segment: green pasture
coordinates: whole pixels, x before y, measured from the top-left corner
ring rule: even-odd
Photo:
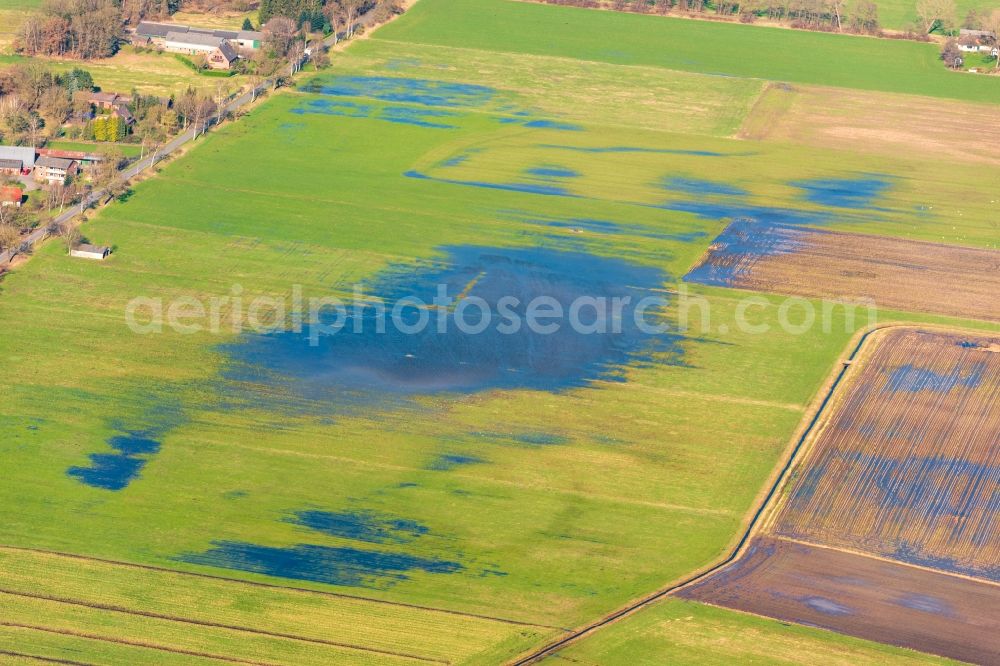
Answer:
[[[832,666],[852,666],[858,664],[910,665],[927,664],[957,664],[949,660],[842,635],[816,628],[789,624],[776,620],[686,601],[668,599],[606,628],[584,641],[575,644],[542,663],[549,664],[570,662],[608,664],[642,664],[669,663],[725,666],[732,663],[801,664],[828,664]]]
[[[234,91],[240,85],[238,79],[221,79],[201,76],[187,67],[170,53],[140,52],[130,46],[126,46],[111,58],[84,61],[43,57],[30,57],[18,55],[0,55],[0,65],[24,63],[31,61],[44,63],[53,71],[59,73],[82,67],[91,73],[96,86],[102,90],[127,94],[136,89],[142,93],[168,97],[182,92],[190,87],[201,90],[215,90],[216,86],[223,85]]]
[[[69,151],[92,152],[96,152],[113,145],[117,147],[125,157],[139,157],[141,150],[141,146],[121,143],[117,144],[113,144],[98,142],[70,141],[69,140],[56,140],[48,142],[47,147],[49,148]]]
[[[725,23],[718,23],[554,6],[516,0],[470,0],[457,4],[441,0],[420,0],[406,21],[394,22],[378,32],[376,39],[508,53],[554,56],[629,66],[655,66],[682,71],[915,94],[995,103],[1000,102],[1000,87],[996,80],[957,76],[942,66],[937,45]],[[485,25],[505,27],[485,30]]]
[[[883,27],[892,30],[906,30],[917,22],[916,2],[909,0],[878,0],[877,3],[880,22]],[[960,25],[971,9],[976,9],[988,15],[992,10],[997,8],[996,3],[989,0],[957,0],[955,4],[956,8],[956,15]]]
[[[237,331],[135,334],[124,323],[125,308],[135,298],[287,297],[298,285],[307,296],[349,295],[355,284],[444,257],[444,246],[541,247],[622,259],[663,271],[663,293],[684,289],[681,279],[727,222],[669,208],[705,196],[661,187],[665,179],[745,189],[741,204],[818,213],[829,209],[804,200],[792,181],[880,174],[893,184],[871,210],[836,212],[827,227],[988,247],[997,242],[989,195],[978,187],[990,170],[727,139],[761,89],[761,82],[519,53],[501,70],[479,49],[500,34],[491,22],[468,23],[478,1],[441,14],[436,0],[424,0],[384,32],[386,38],[410,40],[466,21],[466,42],[425,46],[377,38],[352,46],[317,83],[344,76],[443,81],[488,87],[479,104],[429,106],[411,100],[288,91],[200,139],[193,149],[82,226],[85,238],[116,250],[105,263],[70,259],[56,240],[0,282],[0,431],[5,473],[0,498],[12,510],[0,526],[0,546],[26,547],[360,597],[322,604],[312,595],[128,569],[0,555],[0,589],[47,594],[229,624],[249,623],[278,633],[320,627],[328,640],[461,663],[498,663],[711,563],[726,553],[810,403],[861,320],[847,326],[843,309],[833,310],[828,331],[784,332],[778,324],[778,298],[750,311],[751,323],[768,325],[766,335],[741,330],[737,316],[744,293],[702,287],[675,296],[664,317],[673,324],[690,315],[680,352],[621,369],[621,379],[558,392],[525,390],[433,395],[350,410],[297,396],[281,386],[263,392],[229,376],[225,345],[241,341]],[[455,573],[412,572],[378,586],[330,585],[182,561],[224,540],[279,548],[302,543],[347,548],[356,541],[307,531],[287,520],[293,511],[372,512],[422,524],[428,532],[411,543],[378,545],[381,551],[458,563]],[[226,631],[155,629],[19,597],[15,613],[30,624],[159,643],[195,652],[248,654],[252,648]],[[118,433],[160,428],[162,448],[124,491],[93,488],[66,474]],[[154,662],[150,649],[10,627],[0,637],[0,651],[38,634],[45,657]],[[542,7],[551,41],[586,31],[590,14]],[[256,659],[286,663],[322,662],[325,653],[306,650],[298,661],[283,641],[262,641]],[[532,168],[570,171],[558,196],[530,191]],[[866,644],[835,639],[872,663],[888,653]],[[832,649],[821,632],[794,630],[822,656]],[[696,609],[712,633],[733,616]],[[434,466],[442,454],[480,461],[447,469]],[[580,84],[554,89],[550,73]],[[777,642],[775,622],[757,628]],[[637,99],[643,85],[661,93]],[[497,13],[515,5],[494,2]]]

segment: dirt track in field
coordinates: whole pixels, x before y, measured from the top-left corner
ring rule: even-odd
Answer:
[[[448,663],[441,660],[405,653],[378,649],[346,643],[240,626],[211,622],[165,614],[127,608],[110,604],[97,603],[40,594],[32,594],[10,590],[0,589],[0,596],[5,595],[45,601],[61,604],[140,617],[169,621],[193,626],[220,629],[270,638],[275,638],[331,647],[428,663]]]
[[[994,663],[1000,647],[1000,586],[880,560],[852,553],[761,536],[753,541],[746,555],[727,569],[680,592],[677,596],[803,624],[809,624],[868,639],[979,664]]]

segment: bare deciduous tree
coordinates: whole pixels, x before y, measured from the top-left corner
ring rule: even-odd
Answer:
[[[916,12],[920,26],[926,34],[939,27],[943,30],[951,30],[956,23],[957,10],[954,0],[917,0],[916,7]]]

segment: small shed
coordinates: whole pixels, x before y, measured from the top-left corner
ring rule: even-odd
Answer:
[[[111,251],[109,247],[105,246],[97,246],[89,244],[82,244],[71,250],[70,254],[73,257],[99,260],[103,260],[109,256]]]

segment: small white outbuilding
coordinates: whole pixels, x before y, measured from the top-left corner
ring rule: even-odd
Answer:
[[[70,254],[73,257],[99,260],[103,260],[110,255],[110,248],[105,246],[98,246],[87,244],[82,244],[71,250]]]

